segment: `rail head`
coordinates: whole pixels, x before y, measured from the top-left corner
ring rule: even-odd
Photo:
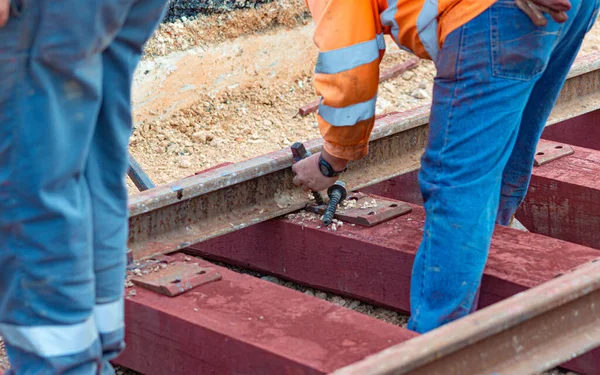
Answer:
[[[129,199],[129,206],[130,216],[136,216],[167,205],[177,203],[185,199],[189,199],[256,178],[292,167],[292,156],[289,149],[282,149],[237,163],[225,166],[197,175],[189,177],[132,195]],[[378,117],[370,139],[371,142],[427,124],[431,106],[427,105],[408,111],[391,113]],[[321,150],[323,142],[320,138],[303,143],[307,150],[313,153]]]
[[[595,52],[589,54],[583,55],[578,57],[574,63],[568,74],[567,79],[569,79],[584,75],[596,71],[600,69],[600,52]]]

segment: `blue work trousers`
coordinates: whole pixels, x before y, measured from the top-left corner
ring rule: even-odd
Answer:
[[[114,370],[108,361],[116,357],[124,348],[123,298],[128,228],[127,191],[124,179],[128,165],[128,141],[131,130],[130,90],[133,72],[140,58],[143,46],[164,15],[167,0],[12,0],[12,13],[7,24],[0,29],[0,334],[4,339],[11,364],[10,374],[113,374]]]
[[[411,315],[409,329],[424,333],[466,315],[474,309],[495,223],[506,226],[524,198],[530,181],[536,147],[547,120],[585,36],[596,19],[600,0],[572,0],[572,9],[568,12],[569,20],[561,25],[550,19],[546,27],[536,27],[512,0],[499,0],[492,7],[448,36],[436,60],[437,74],[435,81],[427,147],[422,157],[419,178],[426,214],[423,239],[414,264],[411,282]]]

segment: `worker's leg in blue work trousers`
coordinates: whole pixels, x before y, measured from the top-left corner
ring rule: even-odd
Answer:
[[[31,1],[13,0],[13,12],[6,26],[0,29],[0,334],[4,339],[11,363],[10,374],[78,374],[115,373],[109,362],[123,350],[123,289],[127,227],[127,193],[124,181],[127,164],[127,145],[131,125],[130,102],[130,83],[133,70],[139,59],[142,44],[147,40],[164,14],[165,0],[111,0],[101,1],[51,0]]]
[[[586,32],[591,25],[600,0],[573,0],[567,23],[558,24],[550,20],[547,26],[538,28],[510,0],[500,0],[482,14],[447,37],[436,60],[437,76],[435,80],[433,104],[429,127],[429,137],[419,176],[426,214],[423,239],[415,261],[411,283],[411,310],[410,329],[423,333],[468,314],[475,305],[496,219],[502,224],[507,224],[527,189],[535,148],[546,120],[552,108]]]

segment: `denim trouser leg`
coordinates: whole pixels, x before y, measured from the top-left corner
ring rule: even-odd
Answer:
[[[142,31],[136,35],[149,35],[155,26],[165,4],[157,0],[111,0],[96,2],[84,2],[76,0],[54,0],[26,1],[13,0],[20,12],[12,15],[7,25],[0,29],[0,335],[4,338],[11,363],[10,374],[96,374],[104,361],[114,357],[122,348],[122,305],[124,252],[126,233],[126,200],[121,189],[116,195],[110,188],[114,184],[122,186],[125,175],[124,167],[115,160],[127,160],[126,147],[131,122],[120,123],[129,119],[128,88],[116,102],[126,104],[114,109],[119,115],[107,114],[105,101],[113,99],[110,91],[128,87],[131,82],[117,82],[119,87],[107,86],[104,51],[108,50],[115,38],[122,33],[130,12],[139,4],[151,3],[161,8],[145,15],[157,18],[154,22],[135,23]],[[137,63],[140,45],[126,45],[135,52],[125,55],[121,62],[131,73]],[[97,252],[95,247],[120,250],[121,254]],[[114,232],[113,220],[124,227],[125,234]],[[112,152],[124,154],[104,159],[102,153]],[[103,373],[114,373],[109,366],[104,366]],[[119,126],[111,130],[108,123]],[[99,120],[111,116],[111,121]],[[130,73],[119,77],[127,79]]]
[[[497,224],[507,226],[524,199],[529,186],[536,148],[548,118],[563,86],[571,66],[580,49],[584,37],[597,18],[598,2],[594,0],[573,4],[580,7],[577,13],[577,18],[562,30],[561,39],[553,50],[552,55],[546,69],[536,83],[527,103],[519,129],[517,141],[503,173],[500,203],[497,220]],[[595,15],[589,16],[595,10]]]
[[[552,22],[543,28],[536,28],[526,16],[510,1],[501,0],[475,19],[448,36],[436,62],[438,73],[435,80],[432,111],[430,120],[428,145],[422,158],[419,179],[427,215],[424,230],[424,236],[415,261],[411,283],[411,310],[410,329],[423,333],[468,314],[473,307],[486,261],[499,205],[503,173],[519,136],[525,110],[531,96],[546,68],[554,50],[579,16],[581,0],[574,0],[569,22],[562,25]],[[591,16],[591,6],[586,13],[587,25]],[[552,103],[546,103],[542,107],[551,107]]]
[[[103,92],[102,103],[87,165],[86,177],[89,183],[92,201],[94,244],[94,268],[96,279],[96,320],[103,351],[103,374],[114,373],[109,361],[115,358],[124,348],[123,286],[126,264],[126,246],[128,231],[127,189],[124,178],[128,167],[128,143],[132,127],[131,100],[131,85],[134,71],[141,57],[142,47],[164,15],[166,8],[164,0],[137,0],[130,9],[126,21],[108,48],[102,53],[103,69]]]
[[[99,365],[100,345],[92,316],[94,301],[94,282],[92,249],[91,202],[87,182],[83,176],[87,156],[100,103],[101,63],[100,57],[91,55],[85,60],[69,59],[58,65],[59,59],[73,57],[63,52],[59,44],[69,41],[60,31],[49,37],[45,32],[58,26],[47,21],[57,9],[42,9],[42,3],[28,2],[19,17],[13,15],[6,26],[0,29],[0,123],[2,144],[0,154],[0,333],[4,338],[11,363],[10,374],[94,374]]]

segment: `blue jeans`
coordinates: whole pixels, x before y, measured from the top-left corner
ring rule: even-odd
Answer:
[[[411,282],[411,314],[409,329],[424,333],[468,314],[475,308],[480,284],[495,224],[506,225],[524,198],[528,188],[537,143],[586,33],[592,25],[598,12],[599,0],[573,0],[568,22],[559,25],[550,19],[546,27],[536,28],[526,15],[515,6],[514,1],[500,0],[479,16],[448,36],[438,57],[427,148],[422,158],[419,178],[426,214],[423,239],[414,264]]]
[[[123,299],[128,221],[125,175],[128,167],[128,141],[131,130],[130,89],[133,72],[140,58],[143,46],[164,15],[167,0],[42,0],[36,1],[12,0],[12,13],[7,25],[0,29],[0,335],[4,338],[12,368],[10,374],[114,374],[109,362],[124,349]]]

